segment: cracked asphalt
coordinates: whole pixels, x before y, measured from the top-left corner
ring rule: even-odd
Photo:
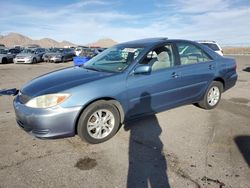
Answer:
[[[221,102],[216,109],[209,111],[203,110],[191,104],[173,109],[126,124],[120,130],[112,139],[104,143],[96,145],[90,145],[81,141],[78,136],[71,138],[55,140],[40,140],[32,137],[16,126],[14,111],[12,107],[13,96],[0,96],[0,187],[37,187],[95,187],[99,188],[124,187],[166,187],[181,188],[185,187],[232,188],[245,188],[250,187],[250,69],[250,56],[236,56],[239,77],[236,86],[223,94]],[[73,62],[56,64],[42,63],[31,65],[0,64],[0,89],[19,88],[27,81],[42,74],[58,69],[71,66]]]

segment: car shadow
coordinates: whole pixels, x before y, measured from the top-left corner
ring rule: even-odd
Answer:
[[[250,67],[247,67],[243,69],[243,71],[248,72],[250,72]]]
[[[127,188],[142,187],[148,187],[157,188],[159,187],[170,188],[167,175],[167,163],[164,155],[162,151],[163,149],[163,144],[160,139],[160,135],[162,130],[155,115],[145,117],[142,119],[135,120],[128,123],[125,123],[124,127],[125,131],[130,131],[129,146],[129,166],[127,178]],[[147,93],[142,93],[140,102],[133,108],[138,109],[140,103],[144,103],[145,108],[145,104],[151,106],[151,96]]]
[[[18,94],[18,90],[15,88],[11,88],[13,89],[0,89],[0,96],[5,95],[13,95],[14,96]]]
[[[250,136],[242,135],[243,136],[238,136],[234,138],[234,140],[240,151],[245,160],[248,165],[249,169],[250,167]]]

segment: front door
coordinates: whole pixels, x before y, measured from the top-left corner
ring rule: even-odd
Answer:
[[[161,111],[173,106],[180,100],[178,87],[180,86],[180,79],[177,72],[176,73],[175,58],[171,44],[167,44],[157,48],[149,52],[139,64],[138,66],[146,65],[150,65],[152,67],[152,71],[147,74],[130,74],[127,79],[127,88],[128,102],[129,110],[128,115],[130,118],[147,114]]]

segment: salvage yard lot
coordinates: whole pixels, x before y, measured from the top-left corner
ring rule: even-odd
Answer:
[[[150,117],[128,123],[121,128],[117,135],[107,142],[96,145],[90,145],[82,142],[78,136],[71,138],[55,140],[40,140],[33,138],[16,126],[15,117],[12,105],[13,96],[0,96],[0,187],[120,187],[147,187],[147,185],[154,187],[194,187],[220,187],[245,188],[250,186],[250,92],[250,56],[236,56],[237,69],[239,76],[236,86],[222,95],[222,101],[216,109],[209,111],[198,108],[193,105],[188,105],[169,110]],[[9,88],[18,88],[30,79],[45,73],[72,65],[72,62],[56,64],[42,63],[32,65],[10,64],[0,65],[0,89]]]

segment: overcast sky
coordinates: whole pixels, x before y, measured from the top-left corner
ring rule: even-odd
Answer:
[[[250,0],[132,0],[56,0],[10,0],[6,1],[2,0],[0,4],[1,9],[0,14],[0,34],[5,35],[11,32],[17,32],[28,36],[34,39],[48,38],[52,38],[59,41],[67,40],[77,44],[84,44],[95,41],[101,38],[111,38],[119,42],[148,37],[161,37],[178,38],[194,40],[200,40],[204,39],[217,41],[223,45],[240,44],[250,45]]]

